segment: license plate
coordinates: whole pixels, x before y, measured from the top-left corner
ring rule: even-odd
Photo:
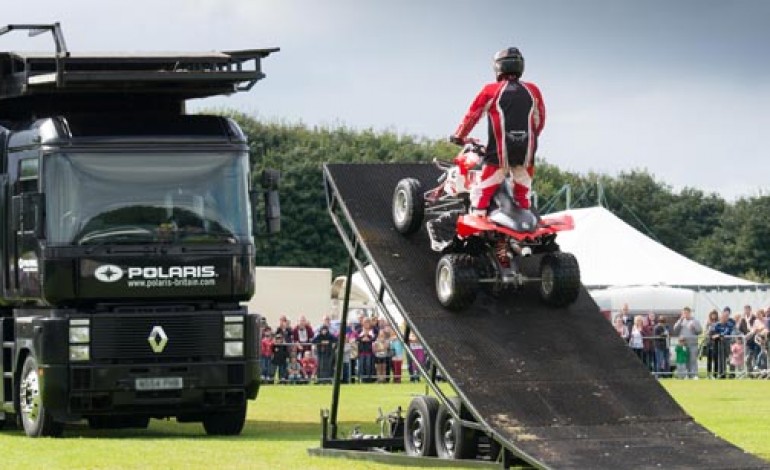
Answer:
[[[183,388],[183,379],[180,377],[165,377],[161,378],[138,378],[135,382],[135,387],[137,391],[168,390],[175,390]]]

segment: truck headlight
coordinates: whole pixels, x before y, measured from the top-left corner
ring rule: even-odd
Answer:
[[[78,344],[89,343],[90,341],[90,328],[87,326],[70,326],[69,331],[69,342]]]
[[[227,340],[239,339],[243,339],[244,327],[242,323],[225,323],[224,328],[224,339]]]
[[[243,357],[244,346],[243,341],[224,341],[224,357]]]
[[[90,359],[90,345],[69,345],[69,357],[70,361],[86,361]]]
[[[224,324],[223,335],[225,340],[244,339],[244,315],[224,315]]]

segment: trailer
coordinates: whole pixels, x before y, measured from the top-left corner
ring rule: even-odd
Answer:
[[[507,294],[481,292],[475,304],[459,312],[443,309],[435,293],[434,267],[440,254],[432,252],[424,229],[406,238],[391,223],[391,203],[396,183],[406,177],[415,178],[425,189],[438,177],[439,171],[430,164],[326,164],[324,174],[329,213],[349,253],[348,278],[356,268],[363,276],[371,293],[381,305],[386,293],[407,326],[400,332],[388,308],[381,306],[401,342],[414,333],[431,359],[429,369],[416,362],[429,393],[413,398],[405,411],[386,414],[384,431],[376,436],[340,437],[338,417],[341,370],[336,370],[330,409],[323,411],[321,448],[310,450],[313,454],[354,458],[388,459],[395,464],[437,465],[435,457],[448,461],[471,459],[500,466],[522,465],[540,468],[611,469],[628,468],[767,468],[768,464],[721,439],[694,421],[666,392],[620,338],[583,287],[575,303],[559,308],[540,303],[538,293],[525,290]],[[522,261],[521,269],[536,273],[540,260],[536,254]],[[343,307],[343,328],[347,321]]]
[[[244,424],[248,400],[256,398],[259,387],[259,317],[238,304],[251,298],[254,288],[254,229],[264,217],[268,232],[279,230],[278,173],[265,171],[260,189],[251,179],[247,139],[234,121],[220,116],[185,115],[186,100],[246,91],[264,77],[260,62],[278,48],[223,52],[146,54],[71,54],[67,49],[60,25],[11,25],[0,29],[0,35],[18,30],[53,34],[55,53],[0,52],[0,369],[0,424],[19,424],[30,437],[61,435],[66,423],[85,420],[94,428],[146,427],[151,418],[175,418],[181,422],[201,422],[209,435],[238,435]],[[263,192],[266,196],[264,214],[257,214]]]

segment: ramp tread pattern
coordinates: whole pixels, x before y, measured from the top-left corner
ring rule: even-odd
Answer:
[[[360,240],[414,328],[461,395],[481,419],[498,432],[521,457],[538,467],[572,469],[617,468],[770,468],[768,463],[721,439],[692,420],[645,369],[606,320],[583,288],[576,303],[564,309],[544,306],[533,289],[495,298],[483,294],[464,312],[445,311],[436,298],[434,288],[435,267],[439,256],[431,251],[425,227],[410,237],[401,236],[391,224],[391,195],[399,179],[413,177],[421,181],[423,189],[434,186],[439,171],[429,164],[328,164],[327,170]]]

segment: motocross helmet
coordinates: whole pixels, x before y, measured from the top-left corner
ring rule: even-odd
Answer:
[[[524,59],[518,48],[514,47],[510,47],[499,51],[494,55],[493,66],[498,82],[504,75],[511,75],[520,78],[524,70]]]

